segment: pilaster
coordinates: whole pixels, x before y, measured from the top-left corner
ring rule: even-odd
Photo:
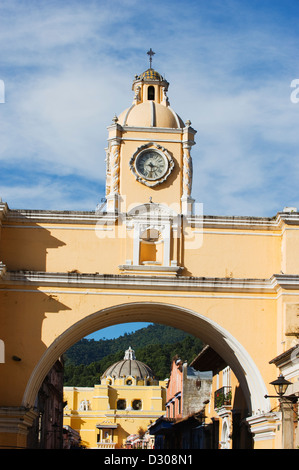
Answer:
[[[194,201],[191,197],[192,187],[193,172],[193,168],[191,154],[191,147],[195,144],[194,140],[194,136],[196,132],[191,126],[191,122],[187,120],[186,126],[183,130],[183,156],[182,179],[182,198],[181,196],[182,214],[188,216],[192,215],[193,211],[193,205]]]
[[[272,449],[276,448],[275,443],[275,437],[276,439],[278,425],[281,423],[279,413],[268,412],[266,413],[257,414],[247,418],[247,422],[250,427],[250,432],[253,434],[254,446],[255,449]]]
[[[27,436],[28,432],[38,414],[33,409],[29,409],[22,407],[0,407],[0,448],[27,448]]]

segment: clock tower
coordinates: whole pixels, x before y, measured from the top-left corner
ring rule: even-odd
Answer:
[[[163,76],[151,67],[151,60],[154,53],[150,49],[150,68],[140,75],[136,75],[132,87],[134,95],[132,104],[118,116],[114,117],[113,122],[108,128],[109,135],[108,140],[107,159],[106,194],[108,212],[128,212],[136,205],[144,204],[151,201],[173,207],[175,203],[177,212],[187,215],[191,213],[193,201],[191,197],[192,177],[191,147],[195,144],[194,139],[196,132],[191,126],[190,121],[184,122],[170,106],[167,94],[169,84]]]
[[[191,198],[192,174],[191,148],[195,144],[194,139],[196,132],[191,126],[191,121],[184,122],[171,107],[167,94],[169,84],[163,76],[151,67],[153,51],[149,50],[150,68],[140,75],[136,75],[132,85],[133,95],[132,104],[119,115],[114,117],[113,122],[108,128],[109,134],[106,161],[106,210],[108,219],[115,222],[118,234],[124,241],[125,261],[118,267],[124,272],[141,271],[145,273],[177,274],[183,270],[181,259],[182,239],[181,215],[190,219],[193,212],[193,199]]]

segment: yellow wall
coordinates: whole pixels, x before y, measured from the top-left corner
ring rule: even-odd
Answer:
[[[1,236],[0,253],[0,259],[11,270],[32,270],[52,272],[71,272],[76,270],[82,273],[107,273],[116,274],[120,273],[119,266],[133,257],[133,233],[124,227],[120,229],[117,225],[81,224],[67,223],[63,225],[54,223],[38,224],[29,221],[25,224],[15,225],[3,223]],[[188,248],[181,257],[181,263],[184,269],[183,274],[193,276],[243,278],[254,278],[261,279],[268,278],[284,269],[284,274],[294,274],[296,268],[297,252],[294,245],[299,235],[295,231],[290,240],[290,249],[287,243],[281,243],[281,232],[275,231],[264,232],[257,229],[238,230],[226,229],[212,230],[208,228],[193,228],[192,233],[196,232]]]
[[[1,305],[0,332],[5,348],[5,362],[0,364],[1,381],[0,394],[0,423],[5,427],[0,439],[8,433],[18,442],[20,425],[24,420],[6,419],[7,406],[14,411],[33,410],[38,389],[51,366],[75,342],[99,329],[119,323],[145,321],[167,324],[194,334],[208,344],[230,365],[242,387],[252,413],[269,413],[271,404],[264,397],[277,372],[270,360],[285,351],[296,338],[298,321],[294,314],[298,304],[299,219],[297,214],[280,213],[272,218],[192,216],[185,206],[190,203],[191,185],[186,183],[190,174],[188,148],[193,147],[195,131],[187,123],[178,128],[155,127],[122,127],[117,121],[108,128],[108,160],[119,156],[116,175],[117,192],[108,194],[108,214],[89,212],[10,210],[6,203],[0,203],[0,299]],[[129,167],[129,162],[136,149],[146,144],[164,146],[175,162],[174,169],[166,181],[152,188],[137,182]],[[170,236],[163,235],[163,265],[151,266],[140,264],[140,255],[135,263],[140,243],[134,229],[148,229],[149,221],[126,213],[138,204],[149,204],[157,212],[151,223],[161,229],[169,228]],[[107,189],[111,188],[111,167],[107,173]],[[165,206],[174,209],[178,217],[166,211]],[[159,82],[160,92],[164,86],[166,82]],[[121,215],[116,212],[118,199]],[[115,143],[120,153],[114,153]],[[22,360],[13,360],[16,355]]]
[[[115,383],[109,387],[105,384],[92,387],[64,387],[64,398],[68,403],[65,409],[64,420],[64,424],[70,426],[79,432],[82,440],[82,444],[89,448],[98,448],[97,435],[101,433],[96,426],[102,424],[109,426],[109,423],[118,427],[113,430],[113,439],[111,438],[114,448],[120,448],[125,446],[126,438],[131,434],[137,434],[138,429],[141,428],[146,431],[149,424],[157,419],[164,414],[165,400],[165,384],[163,381],[156,385],[122,385],[122,379],[116,379]],[[118,399],[125,399],[127,403],[127,408],[132,406],[133,399],[142,399],[142,410],[117,410],[116,403]],[[88,410],[80,410],[80,404],[83,399],[89,401]],[[106,430],[110,436],[105,440],[105,445],[109,445],[111,431],[107,427]]]
[[[95,224],[70,221],[66,223],[42,222],[22,221],[19,212],[13,212],[14,222],[8,219],[2,221],[0,248],[0,257],[8,272],[3,276],[0,293],[1,307],[1,337],[5,345],[5,363],[0,365],[3,386],[0,391],[2,406],[18,406],[24,402],[35,366],[41,367],[38,377],[42,380],[43,367],[38,363],[56,339],[62,342],[59,351],[60,355],[77,340],[96,330],[119,322],[136,321],[152,321],[165,323],[185,330],[200,337],[209,344],[211,340],[201,322],[196,325],[196,318],[173,314],[162,314],[156,303],[174,306],[195,312],[229,332],[247,352],[262,376],[265,387],[277,376],[276,368],[268,362],[293,344],[295,336],[289,326],[291,319],[290,307],[298,305],[297,286],[284,284],[281,277],[271,279],[273,274],[283,271],[287,276],[286,267],[294,274],[296,256],[295,243],[298,231],[288,231],[281,244],[282,233],[288,225],[281,224],[272,230],[262,231],[253,224],[245,229],[226,227],[231,221],[227,218],[225,227],[213,229],[204,218],[203,241],[199,248],[182,250],[180,261],[184,268],[182,275],[159,280],[156,273],[127,273],[123,276],[118,266],[132,257],[133,241],[130,234],[125,238],[99,238],[95,230]],[[126,313],[99,315],[96,320],[92,320],[95,313],[108,308],[138,302],[153,303],[153,308],[149,310],[140,307],[138,311],[127,309]],[[73,331],[73,325],[86,319],[85,327],[76,326]],[[294,258],[289,255],[288,244],[290,240]],[[13,355],[23,358],[19,363],[11,359]],[[67,331],[72,332],[65,343],[63,337]],[[41,218],[45,214],[41,212],[33,216]],[[77,213],[69,216],[74,218]]]
[[[175,163],[175,167],[165,184],[150,188],[137,182],[129,167],[129,161],[135,150],[146,142],[140,139],[140,133],[126,132],[123,138],[125,139],[129,137],[135,139],[134,141],[123,141],[121,148],[121,155],[120,194],[124,196],[125,207],[127,212],[136,205],[148,202],[150,197],[157,203],[162,203],[170,206],[176,202],[180,203],[181,191],[181,181],[179,175],[182,164],[182,152],[180,143],[168,142],[167,149],[173,157]],[[163,133],[162,138],[166,140],[182,140],[181,131],[176,134],[171,134]],[[159,141],[161,138],[161,134],[151,133],[147,133],[148,140]]]

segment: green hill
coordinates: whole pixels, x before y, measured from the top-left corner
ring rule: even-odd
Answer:
[[[93,340],[83,339],[71,347],[65,354],[65,369],[64,386],[91,386],[100,382],[100,378],[109,365],[123,359],[125,350],[130,346],[135,350],[136,358],[149,366],[154,372],[156,378],[162,380],[169,376],[172,358],[177,354],[184,360],[190,362],[199,353],[203,346],[202,341],[180,330],[167,326],[154,324],[133,333],[123,335],[116,339],[109,339]]]

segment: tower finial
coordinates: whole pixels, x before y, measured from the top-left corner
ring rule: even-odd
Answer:
[[[155,53],[150,47],[150,50],[146,53],[149,55],[150,69],[152,68],[152,56],[156,54]]]
[[[124,361],[125,360],[136,360],[135,352],[131,347],[131,345],[128,350],[125,351]]]

